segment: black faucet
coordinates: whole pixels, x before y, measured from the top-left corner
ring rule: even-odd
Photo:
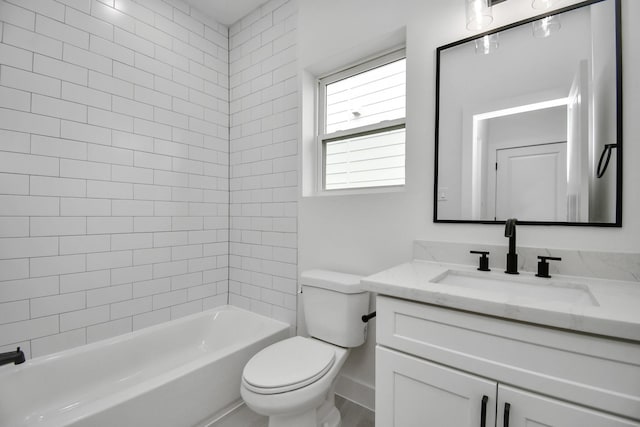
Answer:
[[[509,250],[507,254],[507,258],[506,267],[505,273],[510,274],[519,274],[518,269],[518,265],[516,249],[516,227],[517,219],[513,218],[506,220],[505,225],[505,237],[509,237]]]
[[[23,353],[18,346],[16,351],[7,352],[5,353],[0,353],[0,365],[10,364],[8,363],[20,364],[25,362],[25,357]]]

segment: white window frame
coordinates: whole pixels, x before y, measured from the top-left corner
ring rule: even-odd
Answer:
[[[317,121],[317,137],[316,141],[317,151],[317,174],[318,194],[360,192],[372,192],[387,191],[399,188],[403,188],[406,183],[406,159],[405,163],[405,184],[399,185],[356,187],[345,189],[326,189],[326,143],[361,136],[382,133],[393,130],[406,128],[406,108],[404,117],[399,119],[383,121],[378,123],[330,133],[324,133],[326,129],[325,121],[327,108],[326,101],[326,87],[331,84],[350,77],[406,58],[406,48],[400,48],[373,58],[365,60],[349,67],[322,77],[318,78],[317,101],[318,110]]]

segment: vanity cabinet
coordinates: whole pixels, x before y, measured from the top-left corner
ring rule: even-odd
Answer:
[[[640,344],[517,322],[383,296],[379,296],[377,304],[376,393],[376,426],[381,427],[495,427],[553,426],[558,427],[640,427]]]

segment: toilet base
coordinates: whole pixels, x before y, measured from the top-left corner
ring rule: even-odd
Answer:
[[[323,404],[317,411],[317,427],[340,427],[342,426],[340,413],[335,405],[335,396],[334,391],[332,387],[327,399]]]
[[[269,422],[268,427],[342,427],[341,416],[338,410],[335,406],[334,397],[333,393],[329,393],[331,397],[324,402],[319,408],[315,408],[306,412],[294,415],[285,415],[279,416],[273,415],[269,417]]]
[[[320,420],[317,427],[342,427],[341,418],[340,413],[334,405],[331,412],[328,413],[326,417],[322,418],[319,417]]]
[[[275,415],[270,416],[269,419],[268,427],[317,427],[316,418],[316,409],[301,414],[277,416]]]

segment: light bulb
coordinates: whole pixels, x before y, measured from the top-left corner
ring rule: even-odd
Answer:
[[[466,4],[466,27],[468,30],[475,31],[483,29],[490,25],[493,19],[491,8],[487,5],[487,0],[465,0]]]

